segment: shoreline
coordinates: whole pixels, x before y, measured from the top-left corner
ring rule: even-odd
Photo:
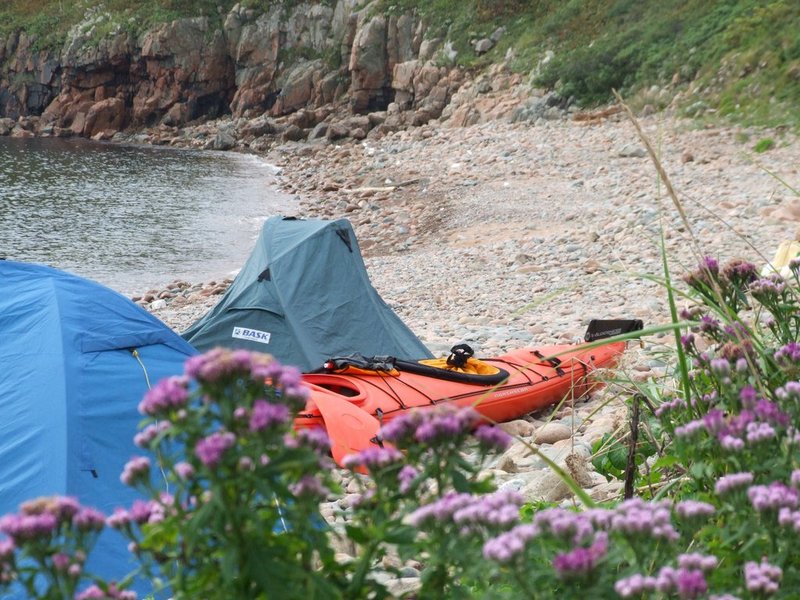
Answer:
[[[656,174],[630,123],[617,116],[589,125],[565,120],[536,126],[497,122],[461,128],[426,126],[385,136],[381,140],[337,145],[284,144],[261,158],[281,169],[275,179],[279,191],[297,196],[299,218],[348,218],[353,223],[372,283],[384,299],[435,353],[464,340],[486,355],[517,343],[570,341],[581,335],[589,318],[641,318],[649,326],[668,318],[663,294],[656,284],[636,279],[636,273],[657,277],[662,274],[658,234],[663,224],[673,278],[692,268],[699,258]],[[792,239],[800,221],[800,202],[776,177],[791,182],[800,161],[798,140],[788,136],[778,148],[756,158],[772,175],[757,166],[737,138],[742,132],[735,128],[691,129],[692,124],[661,115],[642,119],[641,125],[663,151],[663,162],[704,251],[724,260],[739,256],[763,265],[783,239]],[[186,313],[194,303],[211,306],[218,282],[206,282],[204,297],[195,290],[188,299],[153,310],[172,327],[186,328]],[[749,238],[761,256],[737,236],[741,233]],[[704,197],[706,210],[693,202]]]
[[[629,123],[617,118],[587,125],[565,121],[530,127],[499,122],[462,128],[428,126],[391,135],[373,143],[318,147],[287,146],[279,183],[300,197],[300,217],[349,217],[353,223],[371,282],[383,299],[436,356],[446,355],[452,345],[468,342],[478,357],[490,357],[518,347],[579,341],[591,318],[638,318],[646,327],[670,322],[666,291],[656,281],[663,275],[660,239],[663,232],[672,281],[681,289],[680,276],[696,266],[702,252],[714,255],[723,263],[739,256],[760,265],[769,260],[782,240],[794,238],[800,221],[800,198],[778,181],[797,182],[800,147],[796,138],[788,136],[773,150],[756,158],[741,141],[743,131],[732,128],[698,129],[670,117],[654,116],[640,122],[660,150],[663,163],[702,249],[697,250]],[[639,381],[662,387],[672,382],[662,353],[674,345],[674,336],[663,333],[643,337],[640,345],[632,343],[606,386],[588,398],[570,400],[500,426],[519,439],[488,467],[499,488],[517,490],[529,501],[563,502],[572,493],[555,473],[529,449],[530,445],[565,469],[596,502],[619,497],[623,483],[598,474],[590,462],[597,444],[606,438],[623,439],[628,429],[628,404]],[[225,285],[200,285],[150,311],[180,332],[217,302]],[[323,505],[323,514],[334,524],[347,520],[340,507]],[[419,184],[395,186],[372,183],[413,180]]]

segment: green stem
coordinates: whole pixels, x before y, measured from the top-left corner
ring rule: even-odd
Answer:
[[[372,561],[372,559],[380,546],[380,542],[381,536],[376,536],[376,538],[367,545],[360,557],[358,566],[350,582],[347,598],[357,598],[361,592]]]

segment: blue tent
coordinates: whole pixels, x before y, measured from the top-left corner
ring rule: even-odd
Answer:
[[[97,283],[47,267],[0,260],[0,451],[0,515],[17,510],[20,503],[35,497],[58,494],[77,497],[81,503],[110,514],[117,506],[129,506],[138,494],[120,482],[120,472],[132,455],[143,453],[131,441],[142,418],[136,407],[150,385],[167,376],[182,373],[184,360],[197,353],[186,341],[153,316],[123,296]],[[122,536],[111,530],[104,532],[90,560],[89,570],[110,579],[119,579],[135,567]]]

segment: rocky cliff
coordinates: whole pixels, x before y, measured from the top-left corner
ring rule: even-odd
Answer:
[[[71,30],[61,51],[39,50],[35,39],[20,31],[0,40],[0,135],[79,136],[105,140],[124,132],[149,131],[146,141],[226,149],[243,145],[260,150],[258,139],[267,136],[286,140],[364,138],[442,118],[456,125],[466,125],[514,112],[517,118],[538,118],[565,108],[558,98],[512,99],[497,92],[520,84],[521,78],[499,68],[477,80],[446,64],[452,64],[453,52],[443,40],[428,36],[425,22],[414,14],[384,15],[356,0],[338,0],[334,5],[300,4],[290,10],[277,5],[264,12],[236,5],[213,24],[208,17],[188,18],[160,25],[137,36],[120,26],[109,27],[102,14],[93,13]],[[174,132],[193,130],[191,140]],[[202,125],[213,119],[222,119],[211,128]],[[494,43],[488,39],[477,42],[484,46]]]
[[[277,5],[264,13],[237,5],[221,20],[222,25],[212,26],[206,17],[179,20],[157,26],[137,36],[118,27],[99,36],[103,15],[94,14],[72,29],[60,52],[39,50],[36,41],[21,31],[0,40],[0,134],[72,136],[109,139],[119,132],[148,129],[167,132],[227,115],[235,122],[248,121],[244,130],[233,137],[218,129],[206,144],[220,149],[230,148],[242,134],[253,138],[267,134],[293,140],[350,137],[360,139],[371,133],[423,124],[444,115],[461,124],[479,119],[474,108],[466,109],[450,104],[466,80],[460,70],[447,68],[448,49],[441,39],[428,38],[425,23],[413,14],[386,16],[355,0],[338,0],[334,6],[302,4],[289,11]]]

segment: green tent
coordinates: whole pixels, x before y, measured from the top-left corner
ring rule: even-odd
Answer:
[[[389,355],[409,360],[433,357],[431,353],[381,298],[370,282],[351,224],[345,219],[333,221],[272,217],[266,221],[252,254],[228,290],[215,307],[181,335],[200,352],[218,346],[270,353],[283,363],[297,366],[305,372],[318,368],[330,357],[359,353],[366,356]]]

